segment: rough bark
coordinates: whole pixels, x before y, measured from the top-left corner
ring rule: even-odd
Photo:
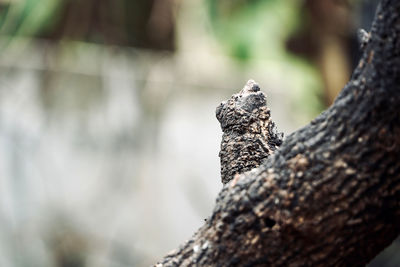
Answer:
[[[160,261],[159,266],[306,266],[363,266],[392,242],[400,233],[400,39],[400,0],[382,0],[370,33],[369,39],[364,45],[364,54],[350,81],[341,92],[333,105],[305,127],[288,136],[279,148],[258,167],[237,177],[225,185],[219,194],[212,214],[205,223],[192,238]]]
[[[249,80],[241,91],[219,105],[216,110],[216,116],[220,123],[223,131],[223,135],[221,143],[221,149],[219,154],[221,163],[221,179],[224,184],[233,179],[236,174],[240,174],[257,167],[282,144],[282,140],[283,134],[277,132],[274,122],[270,119],[270,110],[267,106],[266,96],[260,90],[259,85],[252,80]]]

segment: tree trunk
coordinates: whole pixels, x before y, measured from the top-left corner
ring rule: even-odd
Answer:
[[[255,169],[239,175],[225,185],[219,194],[212,215],[191,239],[161,260],[158,266],[254,266],[258,265],[275,266],[363,266],[395,239],[400,233],[400,25],[400,0],[381,0],[367,43],[363,43],[364,51],[362,58],[351,79],[330,108],[315,119],[310,124],[288,136],[277,150]]]

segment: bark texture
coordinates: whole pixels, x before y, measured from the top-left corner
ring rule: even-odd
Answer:
[[[221,149],[219,154],[221,163],[221,179],[224,184],[233,179],[235,175],[248,171],[258,166],[281,145],[283,134],[277,132],[274,122],[270,118],[270,110],[267,106],[266,96],[260,90],[259,85],[252,80],[249,80],[241,91],[219,105],[216,110],[216,116],[220,123],[223,131],[223,135],[221,145]]]
[[[162,259],[157,266],[359,266],[363,266],[395,239],[400,232],[400,0],[382,0],[377,12],[363,56],[350,81],[342,91],[332,106],[308,125],[287,137],[278,150],[257,168],[240,175],[225,185],[219,194],[212,215],[191,239]]]

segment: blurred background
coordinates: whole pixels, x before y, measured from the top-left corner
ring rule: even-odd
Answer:
[[[217,193],[221,188],[218,153],[222,133],[215,117],[215,106],[241,89],[248,79],[255,79],[267,96],[273,120],[286,135],[304,125],[329,105],[349,78],[359,56],[356,28],[369,29],[377,1],[337,0],[184,0],[0,0],[0,266],[8,267],[43,266],[71,267],[96,266],[149,266],[190,237],[211,213]],[[399,246],[395,243],[375,260],[370,266],[400,266]]]

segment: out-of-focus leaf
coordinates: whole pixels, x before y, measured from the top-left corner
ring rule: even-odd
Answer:
[[[35,2],[34,4],[32,3],[29,6],[29,12],[24,15],[24,19],[21,25],[17,34],[22,35],[33,35],[37,33],[49,25],[53,23],[52,19],[54,18],[54,14],[58,14],[56,12],[62,3],[61,1],[57,0],[39,0],[41,1],[33,0],[28,1],[31,2]]]
[[[56,13],[56,11],[62,3],[62,1],[56,0],[22,0],[20,1],[14,1],[4,10],[3,15],[0,21],[0,34],[10,36],[10,37],[19,35],[32,36],[38,33],[45,26],[52,23],[52,19]]]
[[[208,0],[208,7],[210,18],[214,31],[217,38],[225,48],[230,55],[242,60],[246,60],[253,58],[257,55],[257,58],[274,58],[281,57],[284,52],[282,44],[287,35],[297,23],[297,13],[298,3],[294,1],[262,0],[240,0],[228,1]],[[277,51],[283,52],[277,55]]]

